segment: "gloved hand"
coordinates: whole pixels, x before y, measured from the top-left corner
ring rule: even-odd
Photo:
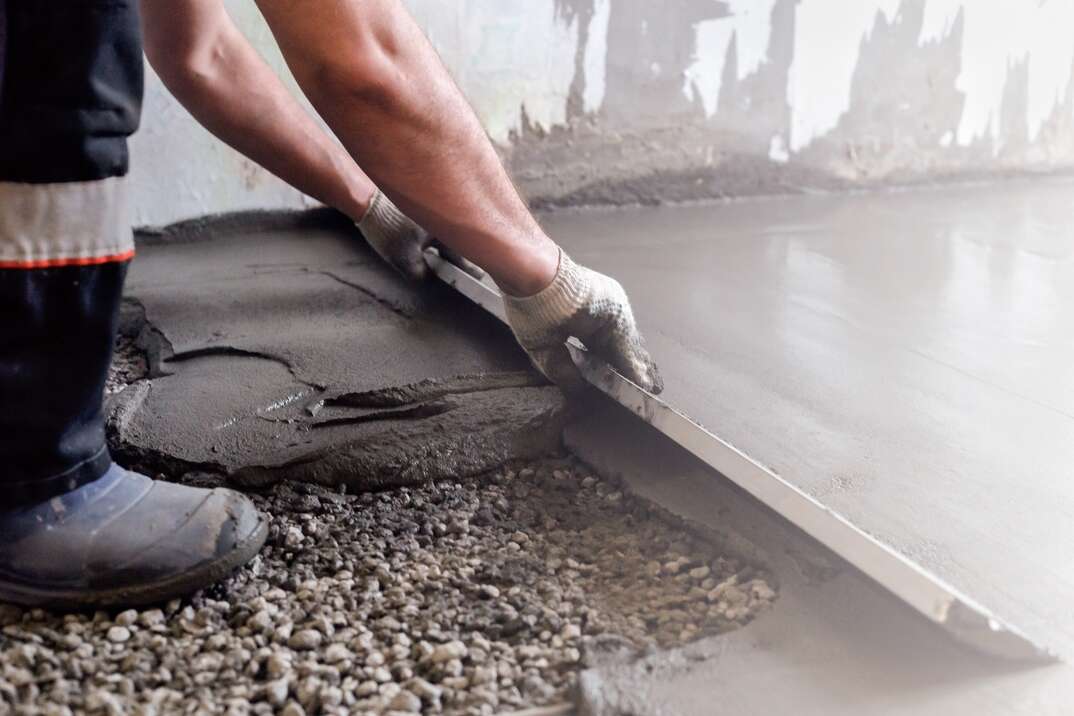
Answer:
[[[426,248],[435,247],[443,258],[479,279],[485,275],[483,271],[457,253],[446,247],[399,210],[389,198],[378,189],[366,213],[356,225],[369,244],[382,258],[408,278],[419,281],[429,279],[430,269],[424,258]]]
[[[570,337],[576,337],[596,356],[604,360],[625,377],[651,393],[661,393],[663,383],[636,327],[630,304],[623,288],[616,280],[576,264],[561,249],[559,269],[553,283],[534,296],[520,298],[505,296],[506,315],[517,339],[540,372],[569,393],[583,388],[585,382],[564,343]]]

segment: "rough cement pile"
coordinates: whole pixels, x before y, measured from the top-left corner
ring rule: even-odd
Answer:
[[[25,713],[128,712],[272,713],[419,712],[490,714],[567,700],[578,669],[588,662],[729,630],[749,621],[776,597],[766,582],[749,567],[721,557],[714,547],[666,523],[577,464],[558,461],[498,473],[476,480],[374,494],[346,495],[306,485],[284,484],[254,499],[273,518],[269,543],[254,563],[218,589],[156,609],[87,615],[57,615],[4,607],[0,613],[0,712],[15,708]]]

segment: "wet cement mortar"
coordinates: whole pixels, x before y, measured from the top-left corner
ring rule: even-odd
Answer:
[[[145,356],[138,348],[134,337],[121,334],[117,339],[112,366],[106,381],[105,392],[106,399],[119,394],[131,384],[144,378],[148,372],[148,362]]]
[[[718,545],[622,491],[571,457],[515,462],[476,477],[359,493],[284,480],[250,495],[271,522],[269,541],[259,557],[224,583],[189,598],[138,611],[59,614],[0,605],[0,713],[308,713],[406,713],[493,714],[547,705],[569,707],[581,669],[626,660],[744,626],[777,598],[764,571],[728,556]],[[129,338],[121,336],[108,391],[115,392],[143,377],[146,363]],[[190,484],[221,485],[220,475],[192,473],[170,476]]]

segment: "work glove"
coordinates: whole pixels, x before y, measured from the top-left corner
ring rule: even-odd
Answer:
[[[446,247],[399,210],[387,196],[377,189],[366,213],[356,225],[371,247],[388,263],[409,279],[423,281],[430,277],[431,271],[424,257],[424,252],[431,247],[437,249],[443,259],[450,262],[479,279],[485,275],[483,271],[457,253]]]
[[[505,295],[506,316],[514,334],[537,368],[549,379],[567,392],[576,392],[586,385],[565,344],[569,337],[577,338],[595,356],[605,361],[622,375],[644,389],[655,394],[663,391],[663,383],[637,329],[630,304],[623,288],[616,280],[576,264],[561,250],[557,275],[551,284],[536,295],[520,298]]]

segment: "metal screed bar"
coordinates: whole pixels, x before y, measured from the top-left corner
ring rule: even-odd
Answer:
[[[649,424],[865,574],[934,623],[944,628],[959,640],[979,650],[1003,658],[1023,660],[1055,660],[1054,655],[968,597],[861,530],[836,513],[659,398],[647,392],[591,356],[574,339],[567,344],[577,365],[590,383]],[[496,317],[505,322],[502,295],[491,282],[474,278],[430,250],[425,256],[438,278]]]

